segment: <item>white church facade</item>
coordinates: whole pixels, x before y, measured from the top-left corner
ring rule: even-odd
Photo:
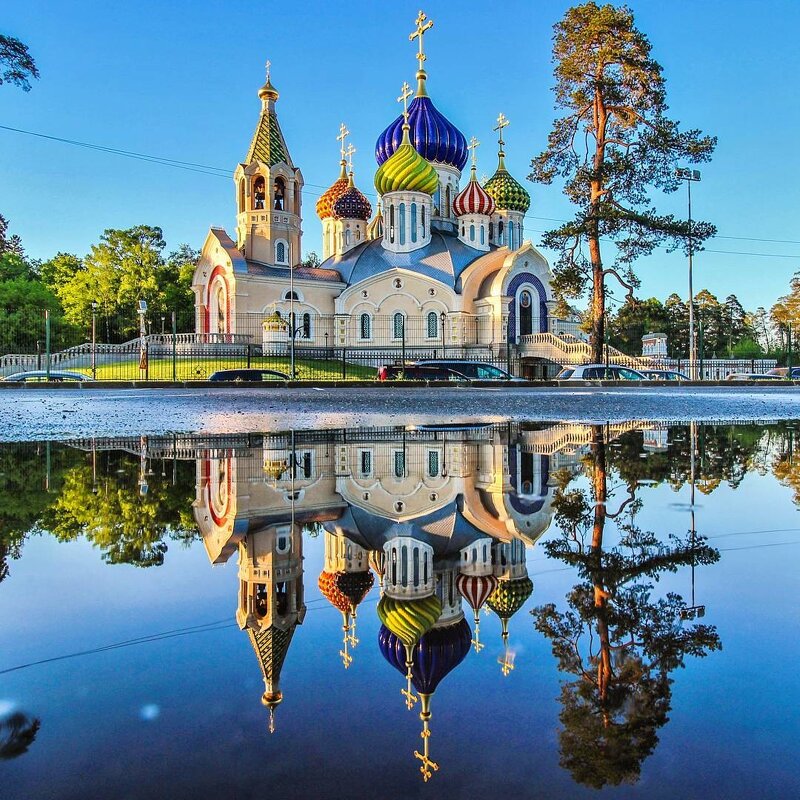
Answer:
[[[416,92],[402,88],[403,113],[382,132],[376,143],[377,170],[374,177],[377,207],[357,188],[344,124],[340,131],[341,154],[339,178],[318,199],[315,210],[322,226],[323,260],[317,266],[302,263],[303,174],[293,160],[275,112],[279,94],[269,79],[259,91],[261,113],[246,157],[235,169],[237,224],[234,238],[221,228],[210,228],[192,281],[196,300],[196,332],[211,341],[248,342],[266,347],[285,347],[293,329],[296,347],[333,348],[428,347],[454,348],[463,356],[491,353],[497,360],[535,335],[575,326],[553,319],[552,273],[544,256],[524,237],[524,217],[530,206],[530,195],[505,167],[504,130],[508,122],[501,113],[497,125],[499,148],[495,173],[481,185],[476,176],[476,139],[470,142],[435,106],[428,95],[422,39],[429,25],[421,13],[414,36],[419,42]]]

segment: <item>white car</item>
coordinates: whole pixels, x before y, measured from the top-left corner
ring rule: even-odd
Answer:
[[[614,364],[587,364],[583,365],[564,367],[554,380],[586,381],[601,380],[647,381],[648,379],[644,374],[634,369]]]

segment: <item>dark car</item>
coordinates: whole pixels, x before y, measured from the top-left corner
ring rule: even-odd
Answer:
[[[291,380],[287,374],[275,370],[255,368],[243,368],[241,369],[234,369],[220,370],[213,373],[209,376],[208,380],[214,382],[258,382],[272,380]]]
[[[91,380],[89,376],[82,373],[58,371],[51,371],[48,376],[47,371],[40,370],[16,373],[8,376],[3,379],[7,382],[30,383],[53,382],[59,383],[66,382],[79,382]]]
[[[659,381],[687,381],[690,379],[685,374],[674,370],[652,369],[641,369],[639,370],[648,380]]]
[[[504,370],[491,364],[482,362],[452,359],[432,359],[419,361],[405,365],[394,365],[382,367],[378,374],[379,380],[395,379],[403,375],[408,379],[451,380],[480,381],[503,381],[514,382],[524,380],[512,376]],[[437,374],[441,377],[426,377]]]

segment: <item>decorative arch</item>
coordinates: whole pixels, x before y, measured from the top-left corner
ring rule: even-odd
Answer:
[[[206,288],[206,312],[203,327],[205,333],[231,333],[231,289],[226,274],[225,268],[221,266],[216,266],[211,273]],[[219,300],[218,293],[220,289],[224,292],[224,303],[222,309],[224,315],[223,330],[219,329],[220,314],[217,305]]]
[[[530,272],[522,272],[515,276],[508,285],[505,294],[510,297],[507,336],[509,342],[514,343],[516,339],[518,290],[524,286],[530,286],[538,294],[539,330],[533,332],[546,332],[548,326],[546,301],[547,297],[546,290],[540,279]],[[532,302],[536,302],[535,295]]]

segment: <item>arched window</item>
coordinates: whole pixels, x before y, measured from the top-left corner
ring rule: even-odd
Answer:
[[[412,202],[410,208],[411,235],[411,239],[412,243],[416,243],[418,238],[417,225],[417,207],[416,203]]]
[[[449,185],[445,188],[445,197],[444,216],[448,219],[451,215],[451,189]]]
[[[406,233],[405,228],[406,216],[405,203],[399,203],[399,241],[400,245],[404,245],[406,241]]]
[[[437,477],[439,473],[439,452],[434,450],[428,450],[428,473],[429,477]]]
[[[504,223],[501,219],[498,223],[498,242],[501,247],[504,243],[503,234]]]
[[[311,338],[311,317],[310,313],[304,313],[302,317],[302,338],[309,339]]]
[[[494,230],[494,226],[492,222],[490,222],[489,225],[489,241],[491,242],[493,239]]]
[[[438,337],[439,318],[436,312],[432,311],[427,314],[427,338],[432,339]]]
[[[284,242],[279,241],[276,245],[276,262],[281,264],[286,263],[286,246]]]
[[[389,214],[389,239],[390,243],[394,243],[395,239],[395,212],[394,205],[390,203]]]
[[[475,240],[475,225],[471,223],[470,228],[470,241],[474,242]]]
[[[422,239],[424,240],[426,237],[426,221],[425,208],[424,204],[421,208],[421,219]]]
[[[265,209],[265,181],[263,176],[258,176],[255,180],[253,186],[253,209]]]
[[[246,211],[245,202],[245,182],[243,178],[239,183],[239,211]]]
[[[433,197],[433,214],[437,216],[440,212],[441,204],[441,187],[438,187]],[[424,218],[423,220],[423,226],[424,224]]]
[[[275,180],[273,189],[274,193],[274,203],[273,208],[276,210],[284,210],[285,196],[285,181],[280,176]]]
[[[344,238],[344,242],[345,246],[349,246],[351,243],[351,233],[350,229],[346,229]]]
[[[480,244],[483,245],[485,244],[485,226],[481,224],[480,229]]]
[[[394,452],[394,476],[397,478],[403,478],[405,475],[405,454],[403,450],[399,450]]]
[[[227,316],[227,300],[225,287],[221,282],[218,286],[216,293],[217,330],[218,333],[227,333],[227,328],[226,318]]]
[[[462,238],[465,238],[466,234],[466,232],[465,223],[462,222],[461,230],[461,234]]]
[[[393,339],[402,339],[404,335],[404,315],[400,312],[396,312],[393,317]]]
[[[363,313],[360,317],[360,337],[363,341],[371,338],[371,319],[369,314]]]
[[[287,301],[290,300],[298,301],[300,299],[298,293],[295,291],[286,291],[284,294],[283,299]]]

